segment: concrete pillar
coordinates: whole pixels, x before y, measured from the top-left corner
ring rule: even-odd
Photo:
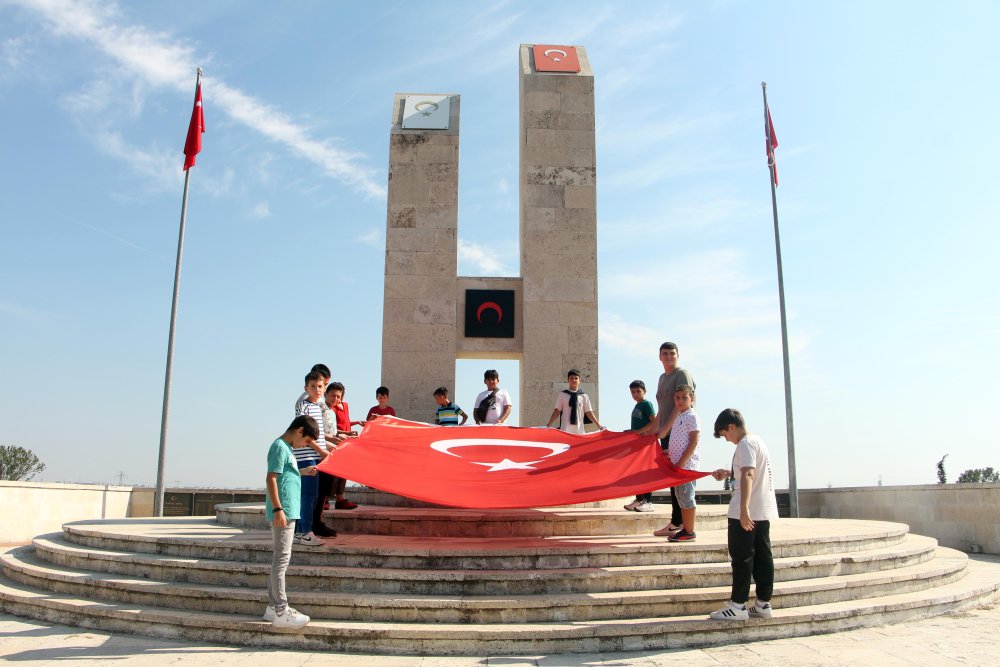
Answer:
[[[459,95],[451,95],[448,128],[443,130],[403,129],[402,123],[405,94],[396,94],[394,101],[390,142],[382,353],[382,382],[390,389],[390,403],[402,418],[431,422],[435,406],[432,391],[441,384],[455,390],[455,364],[459,331],[457,316],[457,211],[459,152]]]
[[[565,388],[566,371],[573,366],[582,372],[583,385],[597,410],[598,357],[597,338],[596,183],[594,92],[594,79],[584,47],[575,47],[581,65],[579,73],[535,71],[531,45],[520,46],[520,246],[523,287],[523,352],[521,366],[521,425],[542,425],[550,417],[556,391]]]

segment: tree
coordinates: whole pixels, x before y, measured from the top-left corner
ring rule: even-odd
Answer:
[[[45,466],[32,451],[18,446],[8,445],[0,445],[0,480],[11,481],[28,481],[36,474],[44,471]]]
[[[972,469],[964,471],[958,478],[958,483],[1000,483],[1000,472],[996,471],[991,467],[986,468]]]
[[[945,454],[942,458],[937,464],[937,476],[939,484],[946,484],[947,480],[946,473],[944,465],[945,460],[949,454]]]

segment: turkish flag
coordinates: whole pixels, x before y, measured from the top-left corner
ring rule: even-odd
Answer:
[[[768,106],[765,106],[766,119],[765,123],[766,143],[766,152],[768,159],[768,165],[772,168],[773,182],[776,187],[778,184],[778,178],[774,151],[779,145],[774,129],[773,123]]]
[[[347,441],[318,465],[318,470],[392,493],[437,504],[463,508],[526,508],[564,505],[617,498],[665,488],[704,477],[710,473],[677,469],[668,461],[654,436],[641,437],[632,432],[605,431],[581,435],[571,434],[554,429],[499,426],[441,427],[392,417],[380,417],[366,424],[359,437]]]
[[[183,169],[186,170],[195,165],[197,154],[201,151],[202,143],[202,139],[201,135],[205,132],[205,124],[203,111],[201,83],[198,83],[196,90],[196,94],[188,131],[184,148],[185,159]]]

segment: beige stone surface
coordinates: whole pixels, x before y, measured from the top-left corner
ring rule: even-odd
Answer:
[[[948,484],[881,487],[864,487],[799,490],[800,515],[804,517],[870,519],[896,521],[908,524],[912,532],[935,537],[941,545],[968,552],[976,545],[985,553],[1000,555],[1000,484]]]
[[[37,482],[0,481],[0,507],[5,508],[0,513],[0,543],[14,543],[29,540],[36,535],[59,530],[62,524],[68,521],[99,518],[123,518],[129,515],[131,487],[77,484],[49,484]]]
[[[457,204],[459,161],[460,97],[451,95],[449,128],[445,130],[404,130],[400,124],[404,94],[397,94],[394,100],[390,143],[383,320],[382,383],[390,388],[392,404],[400,417],[426,422],[434,412],[433,389],[441,385],[453,387],[456,352]]]
[[[1000,605],[958,612],[902,624],[796,638],[763,640],[716,647],[611,653],[584,653],[557,655],[441,657],[427,656],[384,656],[227,646],[196,642],[107,633],[0,614],[0,661],[38,665],[162,665],[182,663],[186,665],[226,665],[279,667],[300,665],[341,667],[482,667],[489,665],[504,667],[631,667],[753,665],[840,667],[847,665],[904,665],[909,666],[1000,665],[1000,644],[995,639],[1000,630]]]

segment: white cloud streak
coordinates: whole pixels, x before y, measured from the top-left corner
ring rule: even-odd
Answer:
[[[462,275],[477,276],[504,276],[513,275],[512,271],[498,255],[495,251],[491,251],[476,243],[460,239],[458,239],[458,250],[459,272]]]
[[[143,85],[192,94],[192,75],[201,59],[193,48],[172,35],[125,23],[116,5],[89,1],[51,0],[14,0],[18,4],[39,14],[53,35],[82,40],[108,56],[125,72],[139,79],[132,101],[133,110],[137,107],[135,96]],[[218,109],[234,120],[278,143],[320,167],[326,175],[370,197],[381,198],[386,196],[386,187],[375,180],[375,171],[360,161],[361,155],[342,150],[327,140],[314,138],[306,127],[296,122],[276,108],[215,78],[205,75],[203,84],[207,110]]]

